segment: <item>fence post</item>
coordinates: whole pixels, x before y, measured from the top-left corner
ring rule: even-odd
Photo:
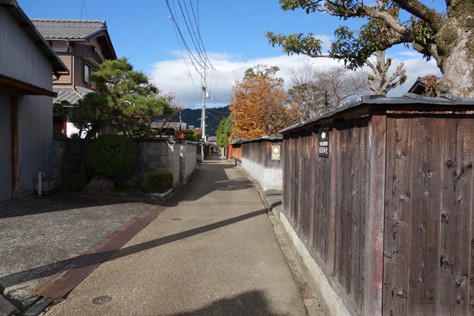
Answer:
[[[386,154],[386,115],[377,113],[372,115],[369,125],[369,157],[370,161],[369,174],[369,206],[367,214],[366,226],[365,245],[364,254],[367,259],[365,267],[365,301],[363,314],[368,315],[382,315],[383,281],[383,276],[384,212],[385,188]]]
[[[338,180],[336,176],[337,175],[338,161],[339,135],[336,122],[334,122],[331,132],[329,148],[329,153],[331,166],[330,175],[330,190],[329,197],[330,201],[329,203],[330,207],[329,212],[328,249],[327,260],[327,265],[330,269],[331,276],[334,276],[335,272],[336,240],[336,218],[337,190],[337,184]]]

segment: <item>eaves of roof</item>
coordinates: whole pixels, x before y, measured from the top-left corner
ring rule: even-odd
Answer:
[[[82,20],[60,19],[31,19],[33,23],[44,37],[49,40],[59,39],[78,40],[86,40],[92,37],[98,33],[107,29],[105,21],[99,20]]]
[[[448,111],[474,111],[474,99],[467,99],[449,95],[443,95],[437,98],[420,96],[416,94],[407,93],[401,97],[390,97],[371,95],[359,97],[359,99],[349,103],[344,106],[316,117],[314,117],[279,131],[282,135],[297,130],[305,129],[309,126],[319,125],[324,125],[336,119],[344,119],[354,117],[358,117],[369,114],[375,111],[416,111],[425,112]]]
[[[246,140],[241,140],[240,143],[247,143],[265,141],[272,141],[276,142],[284,140],[282,136],[274,135],[266,135],[268,136],[263,136],[259,138],[252,139]]]
[[[53,99],[53,104],[74,105],[76,105],[79,101],[83,99],[86,94],[96,91],[83,87],[77,86],[74,88],[56,88],[53,90],[57,93],[57,97]]]
[[[53,67],[53,71],[56,73],[60,72],[67,73],[68,69],[67,68],[44,38],[38,31],[31,21],[24,12],[19,6],[16,0],[0,0],[0,5],[3,5],[9,8],[12,13],[20,23],[21,26],[28,34],[38,46],[41,50],[49,59]]]
[[[84,20],[62,19],[32,19],[33,24],[37,27],[40,33],[48,40],[65,40],[73,42],[86,42],[103,32],[103,35],[98,36],[99,43],[106,54],[106,59],[116,59],[117,57],[107,29],[106,21],[102,20]]]

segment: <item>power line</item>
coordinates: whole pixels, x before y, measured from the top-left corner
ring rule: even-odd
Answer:
[[[180,40],[178,40],[183,46],[194,68],[201,78],[202,98],[201,127],[202,138],[206,141],[206,126],[205,122],[206,98],[208,97],[207,86],[207,69],[214,69],[205,49],[200,31],[199,15],[199,11],[195,9],[191,1],[189,0],[189,7],[186,0],[173,0],[174,11],[169,0],[165,0],[167,6],[169,10],[175,29],[176,33]],[[180,26],[184,21],[184,26],[187,31],[188,37],[184,36],[185,34]],[[178,16],[176,8],[176,2],[179,9],[180,15],[182,23],[178,21]],[[202,151],[202,159],[204,159],[204,154]]]
[[[83,15],[83,11],[85,14],[86,19],[87,17],[87,11],[86,4],[86,0],[82,0],[80,14],[80,19],[82,19]]]
[[[164,26],[168,20],[169,21],[171,18],[169,15],[158,28],[143,45],[139,48],[131,55],[127,58],[130,59],[131,59],[137,54],[151,42],[151,41],[158,33]]]
[[[176,6],[176,2],[181,16],[178,22],[178,15],[175,13],[176,9],[173,9],[169,0],[165,0],[167,6],[169,10],[177,33],[180,40],[186,51],[186,53],[191,61],[195,69],[201,77],[201,81],[205,82],[205,76],[204,69],[214,69],[209,59],[203,43],[199,28],[198,12],[196,10],[192,4],[192,1],[188,6],[185,1],[184,4],[180,0],[176,0],[172,3]],[[189,36],[185,36],[179,21],[183,22]],[[191,43],[193,48],[191,50]]]
[[[218,114],[228,114],[229,112],[230,111],[221,110],[217,110],[214,108],[208,108],[207,110],[214,112]]]

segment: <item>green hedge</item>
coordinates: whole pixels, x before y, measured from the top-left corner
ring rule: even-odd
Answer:
[[[83,190],[87,183],[87,181],[85,175],[81,174],[68,174],[64,176],[63,187],[66,191],[78,192]]]
[[[136,157],[135,146],[132,140],[126,137],[117,135],[102,135],[97,139],[92,141],[87,150],[86,157],[86,165],[87,169],[93,176],[98,175],[102,175],[114,180],[123,177],[130,175],[134,166]]]
[[[147,175],[146,184],[145,190],[148,192],[152,192],[163,193],[167,191],[172,188],[173,184],[173,175],[171,172],[163,170],[157,170],[151,172]]]

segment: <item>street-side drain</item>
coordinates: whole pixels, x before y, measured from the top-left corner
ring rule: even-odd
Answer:
[[[92,302],[95,305],[102,305],[110,302],[111,300],[112,302],[112,297],[105,295],[104,296],[100,296],[93,299]]]
[[[171,218],[171,220],[176,221],[180,221],[183,219],[179,218]]]

